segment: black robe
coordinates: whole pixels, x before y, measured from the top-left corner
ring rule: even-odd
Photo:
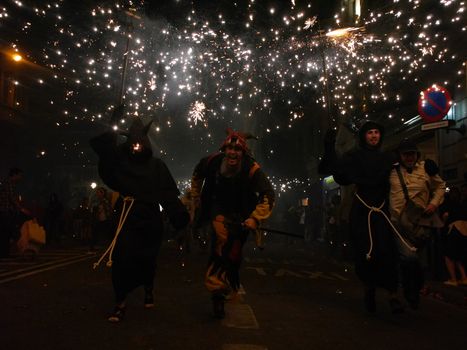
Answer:
[[[184,206],[178,198],[179,192],[175,182],[166,165],[162,160],[152,157],[151,151],[138,157],[132,156],[128,150],[128,144],[117,145],[117,135],[109,131],[91,140],[91,146],[99,157],[98,170],[102,179],[107,186],[120,193],[121,197],[117,203],[115,213],[117,222],[120,215],[123,203],[122,197],[134,197],[134,202],[132,207],[117,240],[113,254],[112,277],[117,303],[122,302],[131,290],[141,285],[151,290],[156,266],[156,258],[162,242],[163,226],[159,205],[167,212],[170,221],[177,230],[186,226],[189,220],[189,216]]]
[[[355,196],[352,205],[349,219],[351,239],[351,243],[353,247],[356,274],[368,286],[382,287],[391,292],[396,292],[398,282],[396,237],[389,223],[381,213],[373,212],[371,216],[371,226],[373,245],[370,258],[366,257],[370,250],[370,242],[368,224],[368,215],[370,210]],[[382,209],[389,218],[388,206],[389,202],[389,175],[395,160],[393,154],[380,151],[379,149],[361,146],[356,150],[347,153],[339,159],[333,151],[328,148],[320,168],[333,175],[336,182],[342,185],[355,184],[357,194],[370,206],[379,207],[385,203]]]

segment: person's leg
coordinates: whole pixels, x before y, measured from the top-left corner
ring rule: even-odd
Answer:
[[[155,306],[154,301],[154,283],[156,267],[155,258],[154,259],[150,259],[144,264],[146,265],[145,270],[143,273],[144,275],[143,280],[144,278],[144,294],[145,292],[144,301],[144,308],[152,308]]]
[[[452,260],[447,256],[445,256],[445,262],[446,266],[449,276],[449,280],[444,282],[446,283],[445,284],[453,285],[457,285],[457,279],[456,275],[455,262]]]
[[[466,281],[467,279],[467,277],[464,266],[462,262],[457,262],[456,264],[462,281]]]
[[[112,283],[114,291],[115,301],[115,305],[114,309],[108,318],[108,321],[113,322],[120,322],[123,318],[125,314],[126,308],[126,298],[128,294],[128,284],[126,281],[127,277],[127,273],[125,266],[117,261],[114,261],[112,268]]]

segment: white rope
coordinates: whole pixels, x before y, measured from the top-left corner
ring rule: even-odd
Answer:
[[[393,230],[401,241],[401,242],[407,246],[409,250],[414,251],[418,249],[409,244],[402,236],[382,209],[385,203],[385,200],[379,207],[375,207],[368,205],[356,192],[355,195],[361,202],[363,204],[370,210],[368,214],[368,231],[370,243],[370,247],[368,252],[366,255],[367,260],[371,259],[371,255],[373,248],[373,240],[371,226],[371,214],[374,212],[381,213],[389,223]]]
[[[109,253],[109,259],[106,264],[107,267],[111,267],[113,263],[112,258],[113,251],[120,233],[134,202],[134,198],[130,197],[124,197],[123,201],[123,205],[121,213],[114,238],[113,239],[109,246],[97,262],[93,264],[93,269],[97,268],[108,253]],[[127,202],[130,202],[128,208],[127,206]]]

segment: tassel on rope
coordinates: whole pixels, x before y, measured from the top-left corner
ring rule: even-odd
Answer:
[[[367,260],[371,260],[371,255],[373,248],[373,240],[371,226],[371,214],[374,212],[381,213],[389,223],[393,230],[401,241],[404,244],[412,251],[417,251],[417,248],[409,244],[402,236],[382,209],[385,203],[385,201],[378,207],[374,207],[369,205],[355,192],[355,196],[359,199],[362,204],[370,210],[368,214],[368,231],[370,243],[369,251],[366,255]]]
[[[97,262],[93,264],[93,269],[96,269],[100,264],[107,254],[109,254],[109,259],[106,264],[107,267],[111,267],[113,263],[112,258],[113,251],[117,241],[119,235],[121,231],[134,202],[134,197],[124,197],[123,201],[123,205],[116,231],[113,239],[109,246]]]

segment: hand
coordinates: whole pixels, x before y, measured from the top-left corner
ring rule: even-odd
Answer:
[[[252,218],[247,218],[243,223],[244,226],[251,230],[256,230],[258,225],[256,220]]]
[[[438,207],[432,204],[428,204],[428,205],[425,209],[424,213],[427,214],[433,214],[436,210],[437,208]]]

